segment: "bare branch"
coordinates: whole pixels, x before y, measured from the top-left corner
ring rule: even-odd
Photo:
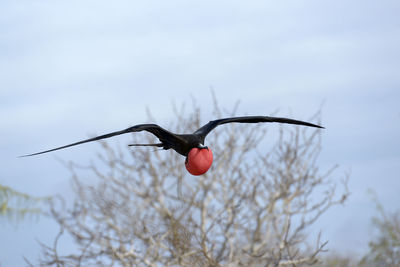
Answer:
[[[100,165],[82,166],[75,164],[67,164],[73,176],[73,186],[76,196],[75,201],[67,207],[53,203],[50,214],[61,227],[52,247],[43,245],[41,265],[74,266],[252,266],[297,266],[315,264],[327,244],[317,240],[317,245],[310,248],[306,233],[312,231],[312,224],[332,206],[342,203],[348,195],[347,176],[343,183],[343,194],[337,198],[337,184],[330,179],[336,168],[321,172],[317,164],[319,154],[321,150],[321,136],[319,131],[294,127],[281,127],[277,141],[270,151],[257,151],[267,134],[265,126],[229,124],[218,128],[208,137],[207,142],[214,152],[214,163],[209,172],[200,177],[189,176],[184,167],[184,158],[171,151],[154,151],[148,148],[136,147],[127,153],[120,149],[111,148],[105,142],[101,142],[104,151],[99,157]],[[173,108],[179,122],[168,127],[177,132],[191,132],[202,123],[200,108],[193,99],[193,112],[188,112],[184,106]],[[60,235],[67,235],[73,239],[77,250],[66,255],[59,252]],[[237,105],[229,112],[220,108],[214,95],[214,115],[235,115]],[[85,179],[79,172],[90,170],[98,183],[84,184]],[[152,141],[153,136],[142,137]],[[132,135],[134,142],[138,135]]]

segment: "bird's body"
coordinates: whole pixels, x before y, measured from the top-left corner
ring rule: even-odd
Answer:
[[[212,161],[212,152],[204,144],[206,136],[216,127],[219,125],[229,123],[249,123],[272,122],[285,123],[321,128],[321,126],[307,122],[285,118],[264,116],[247,116],[243,117],[234,117],[215,120],[209,122],[191,134],[175,134],[155,124],[141,124],[130,127],[123,130],[114,132],[107,134],[98,136],[67,145],[44,151],[23,156],[21,157],[32,156],[42,154],[89,142],[95,141],[127,133],[145,131],[149,132],[156,136],[160,141],[162,143],[150,144],[133,144],[129,146],[152,146],[161,147],[166,150],[172,149],[186,158],[186,166],[189,172],[195,175],[199,175],[205,173],[211,165]],[[200,150],[207,149],[208,152],[202,151],[204,152],[197,153],[200,148]],[[196,153],[190,153],[192,149],[196,149]],[[193,169],[197,170],[192,172]],[[205,163],[204,161],[209,161]]]

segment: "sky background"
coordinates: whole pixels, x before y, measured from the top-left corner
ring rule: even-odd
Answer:
[[[70,173],[57,159],[87,162],[95,158],[100,149],[98,144],[91,144],[38,157],[21,158],[17,156],[70,143],[92,135],[105,133],[145,122],[147,107],[162,126],[175,121],[171,103],[186,103],[189,111],[192,97],[200,103],[205,115],[212,106],[211,86],[222,108],[232,109],[236,101],[241,100],[238,115],[268,115],[278,110],[279,115],[306,120],[321,108],[323,124],[321,166],[326,169],[335,164],[340,166],[334,177],[339,181],[346,173],[350,173],[349,187],[351,195],[347,203],[329,210],[311,229],[315,234],[321,230],[330,250],[361,255],[367,251],[371,228],[371,217],[377,213],[367,189],[372,189],[388,211],[400,210],[400,16],[400,2],[396,0],[314,1],[123,1],[55,1],[51,0],[23,1],[2,0],[0,5],[0,183],[36,197],[70,193]],[[5,266],[24,266],[23,255],[34,262],[41,252],[37,240],[50,244],[58,231],[57,225],[45,218],[25,220],[17,224],[0,219],[0,262]],[[110,143],[125,145],[128,139],[120,137]]]

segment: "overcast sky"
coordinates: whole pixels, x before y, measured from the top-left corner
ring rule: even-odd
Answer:
[[[350,200],[343,206],[334,208],[324,215],[312,230],[321,231],[331,250],[359,253],[366,251],[371,229],[370,219],[376,213],[367,188],[373,189],[386,208],[391,211],[400,209],[400,48],[400,1],[351,1],[150,1],[55,1],[51,0],[23,1],[2,0],[0,4],[0,138],[0,183],[35,196],[46,196],[69,191],[70,173],[54,158],[87,162],[94,158],[100,148],[95,143],[39,157],[22,159],[15,156],[58,146],[93,135],[121,129],[145,121],[147,107],[162,126],[174,121],[171,103],[187,103],[189,111],[192,96],[198,101],[205,112],[212,106],[210,87],[214,90],[221,106],[230,110],[240,100],[239,115],[268,115],[279,109],[279,114],[305,120],[309,118],[322,106],[322,123],[327,128],[323,133],[322,166],[341,165],[335,176],[339,181],[346,172],[350,172]],[[0,236],[0,262],[5,266],[22,266],[24,256],[35,261],[40,251],[37,240],[50,243],[57,232],[57,227],[46,219],[22,221],[17,227],[6,221],[1,221]],[[111,142],[126,145],[123,138]]]

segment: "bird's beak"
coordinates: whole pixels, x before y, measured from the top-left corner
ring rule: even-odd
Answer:
[[[202,144],[199,144],[198,148],[201,149],[207,149],[208,151],[208,147]]]

